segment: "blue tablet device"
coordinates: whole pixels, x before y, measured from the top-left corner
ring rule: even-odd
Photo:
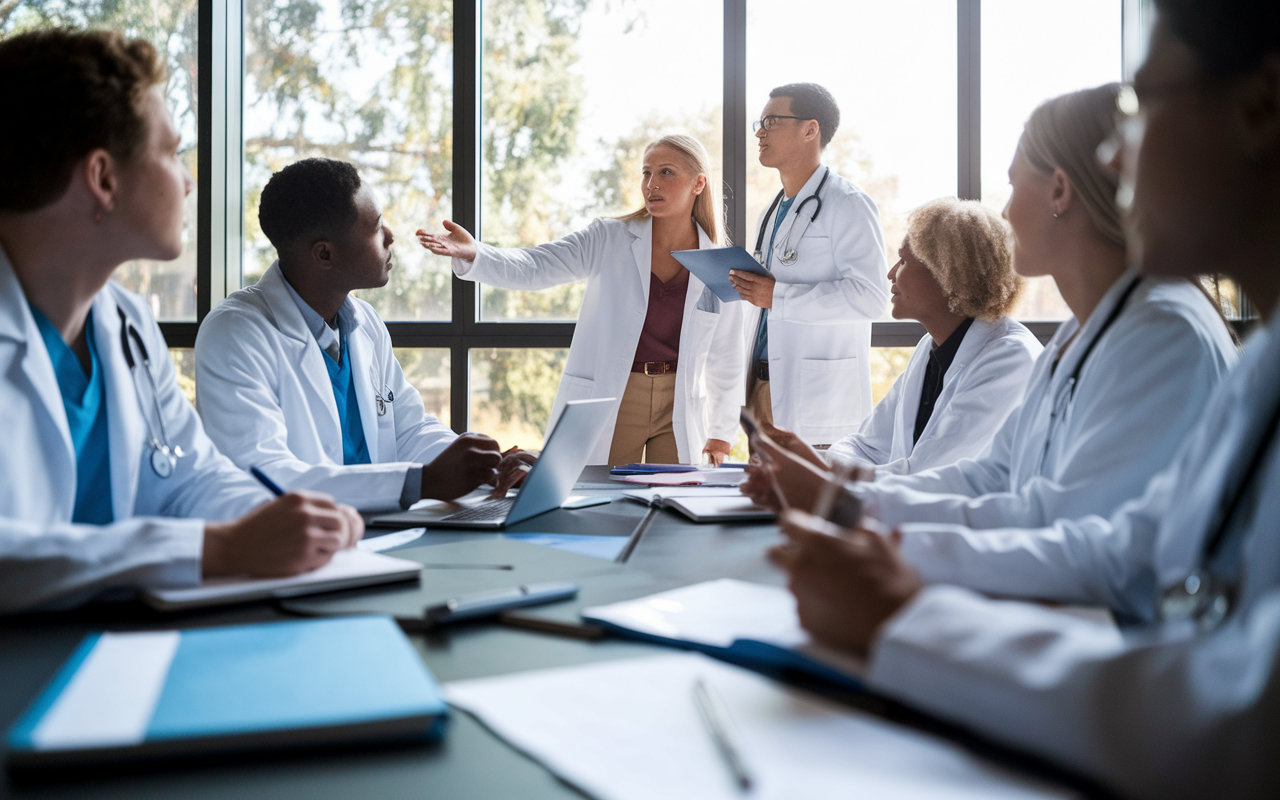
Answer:
[[[696,276],[721,300],[727,302],[738,301],[742,298],[729,282],[729,270],[744,271],[762,275],[770,275],[769,271],[759,264],[751,254],[741,247],[727,247],[695,250],[672,251],[671,255]]]

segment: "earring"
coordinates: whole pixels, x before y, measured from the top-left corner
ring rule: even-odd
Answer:
[[[1055,213],[1051,214],[1054,219],[1058,219],[1059,218],[1059,214],[1055,212]]]

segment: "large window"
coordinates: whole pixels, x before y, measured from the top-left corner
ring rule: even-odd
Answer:
[[[666,132],[688,132],[705,142],[724,187],[729,231],[737,244],[753,244],[756,219],[778,188],[777,173],[760,167],[749,128],[775,85],[808,80],[827,85],[841,105],[842,124],[824,159],[877,201],[886,230],[886,267],[894,258],[908,211],[934,196],[959,195],[1002,207],[1007,193],[1006,171],[1027,114],[1048,97],[1123,77],[1139,60],[1148,0],[646,0],[153,0],[145,4],[73,0],[0,1],[0,35],[47,25],[117,27],[155,42],[171,70],[165,89],[198,190],[189,199],[186,249],[174,263],[129,263],[117,277],[150,301],[186,378],[199,319],[226,293],[256,280],[275,257],[257,222],[258,197],[271,172],[299,158],[320,155],[350,160],[372,186],[398,239],[390,286],[360,293],[385,316],[399,359],[430,411],[456,428],[491,430],[507,445],[540,443],[582,296],[581,284],[537,293],[501,290],[455,279],[447,263],[421,250],[412,233],[450,217],[495,246],[525,246],[545,242],[639,205],[638,166],[645,142]],[[900,372],[922,328],[886,318],[873,326],[876,395],[882,394]],[[1040,280],[1016,312],[1044,339],[1067,313],[1051,284]],[[1248,313],[1247,302],[1225,287],[1232,309]]]
[[[878,205],[885,234],[886,268],[896,261],[908,211],[933,198],[956,195],[956,147],[957,25],[955,0],[910,0],[888,3],[877,0],[753,0],[748,4],[746,108],[750,121],[758,118],[772,88],[794,82],[818,82],[834,95],[842,115],[839,128],[823,155],[824,163],[862,188]],[[755,138],[747,128],[747,188],[746,223],[739,243],[751,250],[755,242],[757,220],[781,188],[777,171],[759,165]]]
[[[687,133],[702,140],[717,167],[721,160],[722,36],[722,0],[647,0],[641,3],[600,0],[495,0],[483,3],[481,232],[484,242],[504,247],[540,245],[586,226],[593,217],[622,214],[640,207],[640,161],[646,143],[666,133]],[[546,291],[530,292],[480,287],[480,317],[484,320],[576,320],[584,287],[580,282]]]
[[[984,0],[981,9],[982,73],[981,86],[981,127],[982,201],[995,208],[1003,210],[1010,193],[1007,174],[1026,120],[1039,103],[1065,93],[1123,79],[1121,0],[1074,0],[1064,3],[1041,0]],[[1071,315],[1050,277],[1040,277],[1030,280],[1012,315],[1023,319],[1060,320]]]
[[[156,0],[146,3],[121,3],[72,0],[45,2],[38,0],[19,0],[15,3],[0,3],[0,36],[40,28],[64,26],[119,29],[131,36],[144,37],[155,46],[168,70],[168,78],[163,88],[166,102],[181,137],[179,153],[192,175],[200,179],[197,161],[197,116],[199,112],[197,0]],[[121,284],[144,297],[159,320],[195,321],[197,317],[196,287],[199,246],[197,220],[198,191],[194,191],[187,197],[183,252],[174,262],[132,261],[114,275]]]
[[[255,282],[276,257],[258,223],[258,199],[271,173],[298,159],[315,156],[343,159],[356,165],[376,193],[387,223],[397,237],[395,266],[387,287],[358,293],[388,320],[449,320],[451,315],[451,273],[447,262],[424,251],[412,236],[415,229],[452,215],[452,3],[447,0],[373,0],[249,0],[245,1],[244,151],[244,282]]]

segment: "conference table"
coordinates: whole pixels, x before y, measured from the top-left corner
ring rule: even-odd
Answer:
[[[261,754],[179,764],[136,766],[111,772],[71,773],[29,782],[0,781],[0,797],[47,798],[260,798],[581,798],[579,793],[536,763],[506,745],[465,713],[453,712],[445,740],[437,744],[331,749],[308,753]],[[619,582],[614,595],[625,596],[628,574],[651,576],[661,588],[726,577],[781,586],[785,578],[764,559],[764,551],[780,538],[775,524],[694,524],[670,510],[659,510],[646,521],[647,506],[620,497],[625,485],[610,489],[606,467],[587,467],[574,494],[604,494],[614,498],[609,504],[574,510],[557,509],[511,527],[505,532],[553,532],[629,538],[643,522],[642,533],[621,572],[595,583]],[[179,614],[161,614],[133,602],[97,605],[73,612],[0,617],[0,725],[6,731],[57,671],[85,635],[92,632],[184,628],[297,619],[276,601]],[[663,653],[662,647],[614,638],[591,640],[531,631],[490,621],[477,621],[408,636],[419,654],[440,682]],[[954,737],[1007,765],[1059,780],[1075,781],[1042,765],[1005,752],[875,697],[843,696],[842,700],[902,722]],[[433,529],[405,547],[499,538],[499,534]],[[652,591],[635,583],[634,597]]]

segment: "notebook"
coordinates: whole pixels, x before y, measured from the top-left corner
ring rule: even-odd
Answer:
[[[430,740],[442,737],[448,716],[435,680],[403,634],[389,618],[368,616],[327,620],[282,622],[189,630],[94,634],[86,637],[62,669],[8,733],[7,766],[14,771],[289,747],[308,747],[378,740]]]
[[[335,554],[328,564],[306,573],[288,578],[253,579],[231,577],[208,579],[198,587],[154,589],[143,592],[144,601],[158,610],[170,611],[275,598],[293,597],[352,588],[413,580],[418,579],[421,563],[354,548]]]
[[[675,510],[697,523],[741,522],[774,520],[776,515],[771,511],[755,504],[736,489],[684,487],[663,489],[629,490],[622,493],[625,497],[647,504]]]
[[[448,683],[444,692],[452,705],[477,717],[488,729],[588,796],[601,800],[741,800],[780,800],[834,798],[927,798],[934,800],[1007,800],[1071,796],[1071,792],[990,764],[960,745],[690,652],[616,660]],[[696,707],[691,689],[699,679],[722,700],[742,760],[753,776],[749,794],[738,788]]]
[[[862,689],[863,661],[815,642],[800,626],[793,596],[783,588],[722,578],[633,600],[583,609],[581,618],[622,636],[699,651],[768,674],[799,673],[846,688]]]

